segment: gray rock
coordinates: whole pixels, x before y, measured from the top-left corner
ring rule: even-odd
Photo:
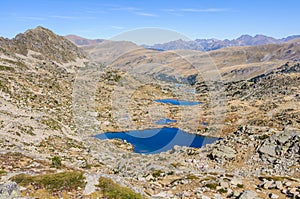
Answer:
[[[286,187],[290,187],[291,186],[291,182],[286,182],[285,185]]]
[[[99,182],[100,174],[89,174],[85,173],[84,175],[86,179],[85,180],[87,183],[85,187],[84,194],[87,195],[91,194],[91,193],[95,192],[96,189],[95,184],[96,186]]]
[[[276,181],[275,184],[277,189],[282,190],[283,190],[283,185],[281,181]]]
[[[273,181],[266,181],[263,185],[264,190],[265,189],[268,189],[274,187],[275,186]]]
[[[148,181],[153,181],[155,179],[150,173],[145,179]]]
[[[5,183],[0,185],[0,199],[10,199],[15,198],[20,196],[20,191],[18,187],[17,183],[13,182],[7,182]]]
[[[229,188],[229,184],[226,182],[223,181],[221,182],[220,183],[221,188]]]
[[[294,195],[298,195],[299,193],[297,190],[297,188],[293,188],[288,191],[288,192]]]
[[[165,198],[170,198],[171,195],[166,192],[161,192],[157,194],[152,196],[152,198],[162,199]]]
[[[285,189],[284,189],[280,191],[282,192],[280,193],[287,194],[287,190]]]
[[[221,146],[218,148],[213,149],[212,153],[211,154],[211,155],[213,159],[224,158],[229,160],[234,158],[236,153],[236,152],[233,148],[226,146]]]
[[[232,197],[236,198],[240,196],[242,194],[238,191],[234,190],[232,194]]]
[[[217,199],[223,199],[223,197],[222,196],[218,194],[214,194],[214,198]]]
[[[275,134],[263,141],[263,143],[258,147],[257,151],[259,154],[261,159],[267,163],[277,163],[273,166],[279,165],[284,168],[288,171],[290,166],[296,164],[295,159],[299,158],[300,142],[300,131],[298,131],[294,129],[290,130],[285,130],[283,133],[282,131]],[[275,168],[278,172],[282,170],[281,168]]]
[[[239,198],[240,199],[256,199],[258,194],[256,192],[249,190],[245,190],[241,195]]]
[[[233,195],[233,190],[229,188],[228,190],[227,188],[227,191],[226,196],[229,197]]]
[[[258,151],[259,153],[273,157],[277,156],[276,155],[276,147],[275,143],[270,143],[268,140],[266,141],[259,147]]]
[[[236,177],[232,178],[232,179],[230,183],[233,185],[237,186],[239,184],[243,184],[242,179]]]
[[[275,199],[279,198],[279,196],[273,193],[272,192],[269,196],[270,198]]]
[[[212,199],[210,197],[203,195],[202,194],[201,199]]]

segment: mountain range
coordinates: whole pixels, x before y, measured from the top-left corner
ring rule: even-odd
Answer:
[[[141,45],[144,47],[149,49],[162,50],[193,50],[208,51],[215,50],[227,47],[238,46],[254,46],[270,44],[281,44],[295,39],[300,38],[300,35],[294,35],[279,39],[263,35],[257,35],[253,36],[247,35],[243,35],[235,39],[230,40],[228,39],[223,40],[217,39],[198,39],[187,41],[181,39],[168,42],[159,44],[149,45]],[[98,44],[104,41],[104,39],[88,39],[75,35],[67,35],[66,38],[71,41],[78,46],[82,46],[93,45]]]
[[[223,40],[215,39],[198,39],[191,41],[187,41],[181,40],[181,39],[161,44],[155,44],[150,46],[146,45],[143,46],[145,47],[154,49],[165,50],[174,50],[178,49],[195,50],[207,51],[216,50],[222,48],[234,46],[254,46],[270,44],[280,44],[298,38],[300,38],[300,35],[295,35],[280,39],[275,39],[275,38],[263,35],[249,36],[251,35],[243,35],[235,39],[231,40],[227,39]]]

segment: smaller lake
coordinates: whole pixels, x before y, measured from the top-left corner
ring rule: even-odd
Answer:
[[[162,125],[164,125],[172,123],[176,123],[178,121],[176,120],[166,118],[162,119],[161,119],[155,122],[155,124]]]
[[[95,137],[99,139],[120,139],[129,143],[133,145],[133,152],[137,153],[150,154],[163,152],[172,149],[176,145],[180,146],[184,146],[198,148],[214,142],[220,138],[202,136],[188,133],[177,128],[171,128],[165,127],[163,128],[153,129],[139,130],[135,130],[124,132],[108,132],[96,135]]]
[[[155,100],[155,102],[157,102],[169,104],[175,105],[186,106],[191,106],[200,104],[202,102],[187,101],[183,100],[169,99],[158,99],[160,100]]]

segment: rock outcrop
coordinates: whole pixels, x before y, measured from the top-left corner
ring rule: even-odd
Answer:
[[[60,63],[64,63],[74,61],[78,58],[84,58],[85,56],[82,50],[78,48],[71,42],[65,38],[57,35],[48,29],[39,26],[34,29],[28,30],[24,33],[17,34],[12,40],[2,38],[0,41],[0,46],[8,52],[12,52],[20,54],[27,56],[30,51],[36,52],[33,54],[31,53],[35,58],[43,60],[47,59],[49,60],[56,61]]]

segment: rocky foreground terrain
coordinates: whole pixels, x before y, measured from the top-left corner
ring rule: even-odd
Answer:
[[[106,41],[79,48],[66,39],[42,27],[38,27],[10,39],[0,38],[0,167],[0,198],[196,198],[238,198],[242,199],[263,198],[300,198],[300,63],[300,44],[297,40],[282,44],[247,47],[225,48],[207,53],[190,51],[171,51],[161,52],[144,49],[128,42],[114,42]],[[223,138],[214,143],[199,149],[175,146],[172,150],[158,154],[145,155],[132,153],[132,145],[118,140],[97,140],[91,136],[108,131],[154,128],[162,127],[154,122],[162,116],[179,121],[170,125],[195,134],[214,136]],[[203,102],[199,105],[184,108],[169,104],[160,104],[154,99],[175,98]]]

